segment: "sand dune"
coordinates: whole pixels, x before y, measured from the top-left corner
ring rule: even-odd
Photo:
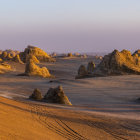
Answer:
[[[140,135],[139,128],[139,121],[113,118],[98,115],[94,114],[93,115],[86,113],[79,112],[65,109],[62,109],[58,107],[50,107],[46,105],[40,105],[36,103],[26,102],[19,102],[7,99],[0,97],[0,120],[4,120],[0,122],[0,134],[1,132],[0,139],[23,139],[30,140],[32,139],[36,140],[41,139],[46,139],[55,140],[56,138],[61,140],[66,139],[74,140],[75,139],[84,140],[88,139],[95,140],[99,140],[104,138],[109,140],[118,139],[138,139]]]

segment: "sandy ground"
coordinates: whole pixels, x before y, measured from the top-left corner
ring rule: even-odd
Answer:
[[[28,140],[36,139],[45,140],[65,139],[98,140],[102,139],[106,140],[111,139],[125,139],[136,140],[140,139],[140,104],[135,101],[140,95],[140,76],[134,75],[106,77],[91,78],[75,80],[75,76],[80,65],[83,64],[87,65],[88,62],[94,58],[82,59],[80,58],[72,59],[59,59],[54,63],[46,63],[40,64],[46,66],[50,69],[51,73],[57,77],[54,79],[44,79],[39,77],[35,77],[15,76],[18,74],[24,72],[25,65],[11,63],[15,70],[15,71],[4,75],[0,75],[0,97],[0,107],[0,139],[24,139]],[[55,87],[59,85],[62,85],[66,94],[69,98],[73,105],[72,107],[48,104],[44,103],[32,102],[26,99],[32,92],[34,88],[39,88],[44,95],[50,87]],[[100,60],[94,60],[97,65]],[[11,99],[6,99],[2,97],[11,98]],[[13,98],[15,100],[10,100]]]

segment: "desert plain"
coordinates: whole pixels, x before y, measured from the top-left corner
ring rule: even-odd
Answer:
[[[76,57],[69,57],[63,58],[59,57],[53,62],[42,62],[37,65],[47,67],[52,75],[56,76],[52,78],[45,78],[33,76],[22,76],[18,74],[24,73],[26,63],[22,64],[11,61],[7,61],[12,67],[13,71],[0,75],[0,140],[66,140],[64,139],[73,140],[140,140],[140,104],[137,100],[140,96],[140,75],[124,75],[116,76],[81,78],[83,79],[75,79],[79,66],[83,65],[87,66],[88,62],[93,61],[97,65],[102,61],[91,56],[86,58]],[[41,102],[29,100],[29,97],[35,88],[38,88],[44,96],[50,87],[56,87],[60,85],[63,86],[64,91],[72,104],[72,106]]]

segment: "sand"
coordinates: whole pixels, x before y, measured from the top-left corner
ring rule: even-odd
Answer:
[[[140,139],[140,104],[135,101],[140,95],[140,85],[139,87],[140,80],[140,76],[134,75],[118,76],[104,77],[81,79],[75,79],[79,66],[83,64],[87,65],[89,61],[93,60],[97,64],[99,63],[99,60],[94,60],[91,58],[84,59],[84,58],[63,59],[59,58],[56,62],[52,63],[41,63],[40,66],[47,66],[51,73],[57,77],[54,79],[49,79],[37,77],[15,76],[18,74],[24,72],[25,65],[11,62],[12,66],[17,70],[0,76],[0,97],[0,107],[0,139],[11,139],[9,140],[18,139],[23,139],[30,140],[35,139],[40,140],[44,139],[49,140],[77,139],[86,140],[98,140],[129,139],[131,140],[136,139],[136,140]],[[27,100],[28,96],[32,93],[34,88],[39,88],[44,95],[50,87],[55,87],[59,85],[62,85],[66,94],[73,105],[72,107],[53,104],[48,104],[40,102],[35,102]]]

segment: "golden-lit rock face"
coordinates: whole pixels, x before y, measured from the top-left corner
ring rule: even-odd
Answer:
[[[61,104],[72,105],[68,98],[65,94],[63,90],[62,86],[59,86],[55,88],[50,88],[44,97],[44,100],[46,100],[46,102],[53,103],[57,103]]]
[[[124,50],[120,52],[118,50],[114,50],[113,52],[105,56],[101,62],[97,67],[95,71],[94,70],[94,75],[104,76],[111,75],[115,75],[132,74],[140,74],[140,58],[139,56],[135,54],[136,55],[131,55],[131,52],[126,50]]]
[[[25,64],[21,61],[19,54],[17,54],[13,59],[13,61],[21,64]]]
[[[31,60],[35,63],[40,63],[40,61],[36,58],[37,57],[31,54],[29,54],[28,56],[27,54],[26,61],[27,62]]]
[[[51,57],[44,51],[37,47],[31,46],[27,46],[29,47],[25,48],[24,52],[21,52],[20,55],[24,63],[25,62],[26,62],[28,56],[30,55],[34,55],[39,61],[44,62],[50,62],[55,61],[55,59]]]
[[[1,63],[0,66],[0,74],[3,74],[12,70],[11,66],[5,63]]]
[[[35,64],[32,60],[31,60],[27,62],[25,69],[25,75],[32,76],[40,76],[46,78],[52,77],[48,69],[45,67],[40,68],[40,67]]]

